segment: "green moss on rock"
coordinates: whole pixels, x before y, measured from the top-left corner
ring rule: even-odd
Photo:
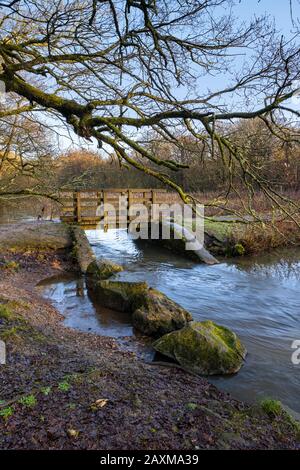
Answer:
[[[234,254],[237,256],[241,256],[245,255],[246,251],[244,246],[240,243],[236,243],[234,247]]]
[[[102,281],[87,283],[93,292],[93,296],[99,303],[105,307],[122,312],[127,312],[132,314],[132,321],[135,328],[144,334],[154,336],[160,336],[172,331],[177,330],[185,326],[188,321],[192,320],[191,314],[174,302],[161,292],[151,288],[144,282],[129,282],[106,280]]]
[[[147,335],[154,336],[160,336],[183,327],[187,324],[187,322],[192,320],[191,314],[169,298],[160,291],[150,288],[147,293],[139,294],[134,297],[132,306],[133,312],[132,318],[134,326],[140,331]]]
[[[109,260],[103,259],[97,259],[99,260],[95,260],[88,266],[87,271],[87,275],[88,275],[97,280],[105,280],[117,273],[123,271],[123,267]]]
[[[174,359],[187,370],[200,375],[207,375],[230,374],[236,373],[241,367],[246,355],[246,350],[235,333],[230,330],[211,321],[197,322],[193,321],[180,330],[167,334],[156,341],[153,345],[155,350],[170,358]]]
[[[94,293],[99,303],[105,307],[115,310],[123,312],[132,312],[132,305],[134,296],[144,293],[146,294],[149,288],[146,282],[126,282],[116,281],[104,280],[96,283],[93,287]]]

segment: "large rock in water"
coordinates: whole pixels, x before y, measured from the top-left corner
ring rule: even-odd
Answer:
[[[127,282],[106,280],[91,284],[94,296],[101,305],[114,310],[131,313],[134,327],[146,335],[160,336],[183,327],[187,324],[187,322],[192,320],[190,313],[185,310],[162,293],[149,287],[146,282]]]
[[[123,271],[123,267],[109,260],[103,259],[98,259],[90,263],[87,269],[86,273],[96,280],[105,280],[117,273]]]
[[[94,292],[94,295],[99,303],[105,307],[122,312],[127,312],[132,313],[132,305],[134,296],[138,294],[146,294],[149,288],[146,282],[130,282],[116,281],[104,280],[93,284],[91,286]]]
[[[133,324],[135,328],[147,335],[154,336],[160,336],[170,332],[184,327],[192,318],[191,314],[173,301],[160,291],[150,288],[149,288],[147,292],[140,295],[135,296],[132,307],[133,312],[132,316]]]
[[[180,330],[167,334],[154,342],[153,346],[155,350],[170,358],[174,359],[184,368],[194,373],[201,375],[232,374],[237,372],[243,364],[247,352],[237,336],[230,330],[211,321],[207,321],[199,322],[193,321]]]

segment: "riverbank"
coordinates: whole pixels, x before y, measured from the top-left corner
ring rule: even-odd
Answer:
[[[276,413],[263,411],[260,406],[251,406],[233,399],[229,395],[218,390],[204,378],[192,376],[179,369],[154,366],[142,362],[134,352],[124,351],[116,339],[76,331],[65,327],[62,322],[62,317],[49,302],[39,296],[34,286],[43,278],[75,269],[66,250],[22,251],[14,249],[1,254],[1,292],[0,335],[7,345],[7,365],[0,368],[1,383],[0,410],[0,445],[2,449],[12,448],[41,449],[89,449],[249,449],[300,448],[296,429],[282,412]]]
[[[215,254],[228,257],[250,255],[269,252],[278,248],[300,246],[300,231],[298,226],[292,220],[278,221],[271,222],[271,221],[251,223],[242,223],[238,221],[230,220],[226,221],[226,216],[223,220],[217,221],[205,220],[205,230],[207,237],[213,236],[211,247],[208,241],[207,247]]]

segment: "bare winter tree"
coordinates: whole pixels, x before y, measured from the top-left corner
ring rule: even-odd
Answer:
[[[18,197],[45,196],[57,200],[58,190],[66,190],[81,184],[83,174],[72,177],[65,177],[63,182],[60,182],[57,176],[60,168],[59,155],[54,134],[48,126],[39,121],[39,117],[34,112],[34,108],[24,113],[24,98],[20,98],[11,100],[0,107],[0,202],[12,200]],[[15,110],[11,114],[10,110]]]
[[[132,165],[178,191],[184,201],[188,202],[192,199],[168,176],[170,170],[177,171],[186,166],[178,161],[161,158],[141,142],[143,132],[155,132],[172,145],[180,147],[185,140],[176,136],[192,136],[202,142],[205,150],[218,157],[226,170],[228,184],[225,193],[235,192],[233,174],[238,168],[250,197],[243,209],[255,216],[251,203],[254,188],[261,190],[286,216],[293,217],[299,206],[280,195],[251,162],[233,137],[222,132],[223,123],[256,118],[282,141],[299,140],[298,123],[300,113],[290,100],[299,92],[300,69],[299,29],[296,9],[299,2],[290,2],[294,33],[293,38],[286,40],[276,32],[273,21],[266,17],[256,18],[247,25],[233,15],[239,2],[232,0],[58,0],[51,1],[23,0],[0,1],[1,12],[0,53],[3,62],[0,77],[8,91],[28,100],[21,108],[4,110],[1,116],[29,112],[33,106],[64,119],[77,135],[88,140],[96,140],[99,146],[116,153],[121,165]],[[286,132],[288,124],[293,126],[294,132]]]
[[[7,199],[17,195],[34,194],[38,194],[45,189],[45,178],[42,178],[42,173],[46,174],[49,181],[49,170],[52,165],[52,159],[54,155],[54,150],[50,135],[44,126],[40,125],[32,113],[17,112],[20,109],[24,109],[24,99],[11,100],[10,105],[1,106],[0,112],[2,116],[0,120],[0,200]],[[7,113],[7,109],[12,109],[16,109],[14,114]]]

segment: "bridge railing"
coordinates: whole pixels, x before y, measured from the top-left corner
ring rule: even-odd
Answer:
[[[167,193],[165,189],[116,189],[87,190],[62,192],[60,195],[61,209],[60,219],[67,223],[77,223],[86,227],[95,226],[102,221],[105,227],[109,227],[112,225],[123,226],[130,223],[131,218],[128,214],[131,205],[142,204],[148,208],[153,204],[161,204],[165,202]],[[100,213],[99,208],[108,204],[114,209],[112,214],[108,212]],[[120,208],[120,197],[122,197],[122,204]]]

